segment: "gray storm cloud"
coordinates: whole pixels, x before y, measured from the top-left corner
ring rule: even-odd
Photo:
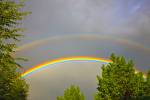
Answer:
[[[68,34],[80,34],[84,33],[97,34],[101,35],[103,34],[112,35],[116,37],[123,37],[127,39],[135,40],[135,41],[143,43],[143,45],[147,45],[150,43],[148,40],[150,37],[150,27],[149,29],[150,23],[150,18],[149,7],[150,1],[148,0],[139,0],[141,1],[133,0],[41,0],[30,0],[32,1],[28,1],[26,5],[28,10],[32,11],[32,14],[24,21],[24,25],[27,29],[28,30],[24,33],[28,39],[28,41],[32,41],[37,39],[42,38],[49,36],[61,35]],[[25,39],[23,42],[27,42]]]

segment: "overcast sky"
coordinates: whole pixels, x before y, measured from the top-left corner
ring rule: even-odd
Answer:
[[[150,68],[149,59],[150,61],[150,0],[27,0],[25,9],[32,12],[23,22],[23,26],[27,30],[23,33],[25,36],[19,45],[21,49],[17,51],[16,56],[24,56],[30,60],[27,62],[19,62],[23,65],[24,69],[26,69],[44,62],[61,57],[78,56],[83,56],[102,57],[106,58],[113,52],[120,55],[124,55],[128,59],[133,59],[137,68],[143,71]],[[37,86],[34,79],[39,79],[39,82],[45,79],[35,75],[34,77],[30,76],[29,79],[29,84],[36,87]],[[39,85],[50,84],[51,80],[46,82]],[[47,75],[53,78],[57,77],[54,75]],[[48,96],[49,90],[46,90],[47,98]],[[62,65],[64,67],[68,68],[69,65]],[[77,70],[85,70],[77,67],[76,71]],[[39,75],[44,75],[44,71],[42,74],[39,73]],[[73,63],[69,66],[75,66]],[[60,69],[58,67],[55,73]],[[68,71],[68,76],[69,74],[72,71]],[[60,77],[65,79],[65,74],[63,78],[63,76]],[[33,94],[35,95],[36,90],[32,90],[35,92]],[[91,75],[95,75],[95,73],[91,73]],[[65,68],[63,71],[67,71]],[[73,81],[69,79],[71,83]],[[96,85],[92,85],[93,87]],[[95,66],[95,64],[92,65]]]
[[[102,56],[107,57],[113,52],[124,55],[129,58],[135,59],[139,66],[145,65],[143,66],[149,67],[148,61],[150,53],[149,54],[150,48],[150,27],[149,29],[150,23],[150,0],[41,0],[27,0],[25,9],[30,11],[33,13],[27,17],[23,22],[23,26],[27,30],[24,32],[25,36],[21,43],[21,48],[22,44],[28,45],[26,47],[36,41],[40,41],[35,46],[30,45],[34,50],[34,48],[39,47],[39,48],[33,51],[25,49],[26,51],[30,51],[30,56],[34,57],[34,53],[41,54],[46,50],[49,51],[53,49],[55,53],[53,55],[57,56],[62,54],[66,55],[66,52],[73,52],[73,48],[75,53],[70,53],[70,55],[76,55],[76,48],[81,55],[82,52],[95,53],[95,51],[104,51],[100,52]],[[91,35],[91,41],[90,41],[87,39],[79,38],[83,36],[84,37],[88,36],[89,38]],[[121,43],[123,42],[116,39],[125,40],[128,42],[126,43]],[[110,39],[113,44],[114,46],[109,45]],[[41,40],[46,40],[48,37],[48,40],[44,42],[40,43]],[[102,37],[96,40],[92,37]],[[29,55],[29,53],[22,53],[26,56]],[[26,66],[36,65],[37,63],[30,65],[27,64]],[[73,37],[73,35],[78,35],[78,37]],[[95,45],[90,42],[95,41]],[[47,41],[50,45],[45,45]],[[70,46],[75,43],[75,46]],[[109,38],[102,38],[105,36]],[[73,40],[69,39],[71,36]],[[62,47],[64,50],[60,51]],[[56,37],[58,39],[52,39]],[[98,42],[104,42],[101,44]],[[143,50],[140,48],[146,48]],[[111,38],[116,38],[112,40]],[[77,43],[79,41],[82,43]],[[117,48],[119,50],[114,50]],[[58,51],[57,54],[55,51]],[[92,45],[88,45],[91,43]],[[86,49],[87,51],[83,50]],[[83,45],[80,44],[85,44]],[[132,46],[132,51],[131,49]],[[21,52],[16,52],[19,53]],[[44,55],[43,58],[44,60]]]
[[[26,9],[32,12],[32,14],[28,16],[24,22],[24,27],[26,27],[25,35],[26,35],[25,41],[30,41],[43,38],[50,36],[62,35],[77,34],[88,34],[86,33],[92,34],[96,34],[103,35],[101,34],[110,35],[120,38],[121,37],[142,43],[145,45],[149,46],[150,30],[149,25],[150,27],[150,0],[41,0],[27,0],[26,5]]]

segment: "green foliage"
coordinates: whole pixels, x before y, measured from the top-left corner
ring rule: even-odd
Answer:
[[[79,87],[75,86],[71,85],[73,86],[69,86],[71,87],[67,89],[64,91],[64,96],[59,96],[58,95],[57,100],[85,100],[85,98],[83,94],[82,92],[81,94]]]
[[[97,92],[95,96],[95,100],[114,100],[127,99],[132,98],[133,100],[138,98],[140,96],[150,96],[150,71],[146,80],[145,78],[144,80],[143,73],[140,72],[136,73],[135,73],[133,61],[131,60],[130,60],[127,62],[126,62],[124,57],[118,57],[113,54],[112,54],[110,58],[113,62],[102,66],[102,78],[101,76],[97,76],[98,84]]]
[[[20,76],[20,75],[16,70],[19,66],[20,68],[19,64],[16,63],[16,59],[12,56],[16,47],[16,43],[21,35],[21,34],[18,33],[23,30],[20,28],[18,28],[18,25],[21,24],[21,20],[22,20],[24,16],[28,14],[28,12],[24,12],[21,10],[24,5],[23,5],[24,3],[22,1],[18,3],[14,2],[14,0],[0,0],[0,100],[26,100],[27,96],[28,87],[24,80],[19,78]]]
[[[97,91],[94,97],[94,100],[149,100],[150,96],[150,70],[147,74],[147,76],[145,79],[142,72],[138,72],[138,73],[135,71],[133,61],[131,60],[130,59],[127,63],[123,56],[119,57],[114,54],[113,53],[110,57],[110,58],[112,61],[113,62],[102,66],[102,76],[97,76],[98,84]],[[72,86],[64,91],[64,96],[59,96],[58,95],[57,100],[84,100],[84,96],[80,91],[79,87]]]
[[[150,96],[150,69],[147,74],[147,76],[146,81],[147,79],[145,89],[145,94],[146,96]]]
[[[11,75],[11,73],[9,73],[5,72],[7,73],[3,73],[2,72],[3,76],[1,74],[0,85],[0,100],[27,100],[28,85],[27,85],[23,79],[16,78],[19,77],[19,73],[18,76],[14,73],[13,74],[15,75]]]

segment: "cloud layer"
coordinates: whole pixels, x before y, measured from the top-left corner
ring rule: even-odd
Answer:
[[[104,35],[102,34],[112,35],[116,37],[125,37],[123,38],[134,40],[138,42],[143,43],[143,45],[147,45],[149,44],[150,32],[150,12],[149,14],[150,6],[149,8],[150,1],[148,0],[139,0],[141,1],[133,0],[41,0],[30,0],[32,1],[28,1],[26,5],[28,10],[32,11],[32,14],[24,21],[24,25],[27,29],[26,33],[25,34],[29,41],[35,40],[43,37],[60,35],[73,34],[80,34],[84,33],[95,34]]]

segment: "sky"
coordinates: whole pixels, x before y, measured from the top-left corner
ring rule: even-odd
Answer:
[[[25,78],[28,83],[30,83],[30,95],[28,96],[28,100],[56,100],[57,95],[58,96],[62,96],[64,91],[64,89],[68,88],[70,85],[74,85],[79,86],[81,90],[84,94],[86,98],[86,100],[92,100],[96,91],[97,85],[96,87],[97,82],[96,79],[96,75],[100,75],[101,70],[99,66],[101,66],[101,63],[99,62],[80,61],[79,61],[69,61],[71,62],[57,63],[59,64],[50,65],[45,68],[44,69],[32,74]],[[86,68],[86,72],[85,70]]]
[[[23,56],[28,58],[29,62],[20,62],[24,68],[26,70],[38,64],[58,58],[74,56],[86,56],[97,57],[108,58],[110,54],[114,52],[116,54],[125,56],[128,59],[133,59],[135,63],[136,68],[142,71],[147,71],[150,67],[149,61],[150,57],[150,21],[150,0],[27,0],[24,9],[33,12],[28,16],[27,16],[23,22],[22,26],[26,29],[23,33],[25,36],[20,40],[22,40],[18,45],[16,56]],[[32,80],[39,77],[40,81],[45,78],[40,78],[38,75],[33,78],[28,78],[29,84],[36,85]],[[83,70],[85,69],[80,69],[79,64],[76,70]],[[56,70],[52,72],[61,72],[61,70]],[[50,75],[52,78],[57,77],[54,75]],[[49,84],[50,80],[45,83],[45,84]],[[43,75],[38,72],[35,74]],[[65,78],[65,74],[61,79]],[[70,66],[75,66],[74,63]],[[63,67],[66,65],[62,65],[62,69]],[[93,72],[91,75],[95,75]],[[29,100],[34,100],[33,98]],[[68,71],[68,73],[72,71]],[[68,67],[68,65],[65,66]],[[33,91],[36,92],[36,90]]]
[[[28,10],[32,12],[32,14],[28,16],[24,22],[24,27],[28,30],[26,30],[25,34],[29,39],[25,41],[30,41],[47,37],[52,36],[60,35],[81,34],[85,34],[89,33],[90,34],[109,35],[114,36],[120,38],[120,37],[125,38],[136,41],[148,46],[149,42],[149,31],[150,31],[149,27],[150,21],[149,17],[150,17],[149,7],[150,1],[148,0],[95,0],[41,0],[29,0],[26,2],[27,10]]]

